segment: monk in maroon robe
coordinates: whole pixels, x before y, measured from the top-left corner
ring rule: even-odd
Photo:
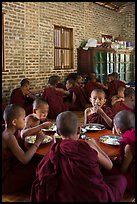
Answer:
[[[135,110],[135,90],[131,87],[126,87],[124,93],[125,98],[124,101],[120,101],[115,103],[112,108],[114,115],[117,115],[115,114],[122,110],[128,110],[132,112],[136,111]]]
[[[19,105],[25,109],[26,113],[26,115],[28,115],[32,113],[32,104],[34,100],[34,97],[30,97],[29,95],[31,94],[29,92],[30,84],[28,80],[29,79],[24,79],[21,81],[21,85],[20,87],[13,90],[11,94],[10,101],[11,104],[14,104]]]
[[[48,80],[48,84],[46,88],[44,90],[42,97],[48,104],[49,105],[49,109],[48,118],[52,119],[56,119],[57,115],[60,113],[69,109],[68,106],[68,104],[64,102],[64,98],[65,94],[67,91],[61,88],[57,88],[58,83],[60,83],[60,77],[57,75],[54,75],[50,76]]]
[[[5,126],[5,130],[2,133],[2,193],[14,193],[25,189],[30,190],[31,184],[35,177],[35,170],[37,165],[40,160],[40,158],[35,158],[33,157],[38,147],[45,137],[42,131],[39,135],[37,135],[37,140],[33,146],[33,143],[29,150],[26,150],[26,147],[22,148],[23,143],[24,143],[19,134],[21,129],[24,127],[25,119],[24,121],[25,115],[25,110],[21,107],[17,105],[13,104],[10,104],[6,106],[4,113]],[[40,140],[38,142],[38,136]]]
[[[84,86],[83,88],[86,96],[87,101],[89,104],[89,98],[91,94],[92,91],[97,88],[100,89],[104,89],[104,90],[108,88],[102,83],[96,81],[96,80],[97,79],[92,77]]]
[[[101,89],[94,89],[91,93],[90,101],[92,105],[92,106],[85,109],[84,114],[84,124],[91,123],[96,123],[103,124],[106,128],[111,129],[112,127],[112,120],[114,115],[112,109],[106,105],[106,100],[105,96],[106,96],[104,91]]]
[[[72,109],[71,107],[70,110],[73,110],[84,111],[86,106],[87,101],[86,103],[86,97],[82,87],[78,86],[74,86],[73,89],[73,91],[75,98],[74,104]]]
[[[98,159],[98,155],[99,153],[83,140],[79,139],[78,140],[80,131],[79,126],[78,119],[76,115],[70,111],[66,111],[58,115],[56,121],[57,128],[57,132],[62,136],[62,140],[59,142],[54,144],[48,154],[44,156],[40,163],[38,165],[36,171],[36,179],[32,185],[30,202],[35,202],[112,202],[119,201],[121,200],[126,187],[126,179],[122,176],[103,177],[100,171]]]
[[[122,132],[122,140],[121,138],[119,149],[120,147],[120,152],[116,159],[113,162],[113,168],[110,170],[105,170],[103,174],[106,175],[114,175],[122,173],[126,178],[127,180],[127,190],[131,193],[135,194],[135,115],[132,113],[128,111],[124,110],[125,111],[120,111],[114,118],[114,123]],[[129,148],[130,146],[130,154],[126,152],[127,150],[125,149]],[[127,162],[123,162],[124,159]],[[116,133],[118,134],[118,130]],[[131,156],[132,154],[132,158],[131,160]],[[127,165],[128,162],[128,167]],[[120,117],[121,115],[121,119]],[[122,130],[123,128],[123,132]],[[125,163],[125,167],[124,165]]]
[[[87,123],[96,123],[101,124],[105,126],[105,128],[110,129],[112,128],[105,122],[105,121],[102,117],[102,116],[97,113],[93,113],[93,114],[87,116]],[[104,105],[102,108],[102,109],[107,115],[108,116],[112,119],[113,119],[114,115],[112,109],[109,107]]]

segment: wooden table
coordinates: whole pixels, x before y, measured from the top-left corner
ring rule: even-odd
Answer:
[[[85,135],[90,136],[88,137],[93,138],[95,139],[97,143],[100,147],[110,158],[114,158],[114,157],[118,156],[119,152],[119,146],[115,145],[113,145],[105,144],[99,141],[99,138],[102,136],[109,135],[107,136],[113,135],[111,130],[105,129],[104,130],[94,131],[90,131],[85,133]]]
[[[90,131],[85,133],[83,133],[91,138],[94,138],[97,142],[97,143],[106,154],[111,158],[112,158],[116,157],[119,153],[119,146],[115,146],[107,144],[105,144],[99,141],[99,138],[102,136],[109,135],[113,135],[111,130],[109,130],[105,129],[105,130],[94,131]],[[36,152],[37,155],[42,156],[43,156],[48,153],[51,147],[54,143],[54,133],[52,132],[47,132],[47,135],[49,135],[53,138],[52,142],[45,144],[40,145]],[[30,146],[31,145],[25,142],[24,143],[25,147],[28,149]]]

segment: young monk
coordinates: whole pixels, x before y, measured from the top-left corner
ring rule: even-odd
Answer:
[[[12,193],[17,192],[30,187],[35,177],[35,170],[37,163],[32,159],[37,150],[39,146],[42,142],[45,136],[42,132],[38,132],[36,140],[35,142],[25,153],[23,150],[19,145],[17,140],[16,135],[17,130],[21,130],[24,126],[25,120],[25,110],[21,107],[17,105],[13,104],[11,104],[6,106],[4,113],[5,129],[2,134],[2,193]]]
[[[59,142],[54,144],[48,154],[44,156],[44,157],[39,164],[36,171],[36,179],[33,183],[31,191],[31,202],[112,202],[119,201],[121,200],[126,187],[126,181],[125,177],[119,175],[119,176],[103,177],[100,171],[99,164],[99,157],[103,164],[109,169],[113,168],[112,167],[112,163],[108,156],[96,146],[96,150],[89,145],[95,146],[90,140],[90,145],[86,142],[80,139],[79,138],[80,134],[80,130],[78,118],[73,112],[69,111],[64,112],[59,114],[56,119],[57,131],[62,136],[62,140]]]
[[[48,85],[44,90],[42,97],[49,105],[49,110],[48,117],[51,119],[56,119],[57,115],[62,112],[66,110],[68,110],[68,104],[64,103],[63,98],[64,93],[65,89],[63,92],[58,89],[60,88],[56,88],[56,86],[58,83],[58,77],[55,75],[54,75],[50,77],[48,81]]]
[[[115,95],[111,98],[111,102],[112,106],[117,102],[120,101],[124,101],[124,95],[125,87],[121,86],[119,88],[118,86],[118,91],[117,95]]]
[[[104,90],[108,88],[102,83],[101,82],[97,82],[97,80],[95,76],[93,75],[91,75],[90,78],[90,80],[85,84],[83,88],[86,96],[87,102],[89,102],[89,98],[92,91],[97,88],[100,89],[104,89]]]
[[[82,79],[77,77],[76,80],[75,80],[71,78],[67,79],[66,82],[66,88],[70,93],[66,98],[65,100],[69,103],[69,110],[75,110],[73,111],[77,110],[81,111],[85,110],[86,102],[86,97],[82,87],[81,86],[80,80],[78,83],[79,78],[80,79]]]
[[[122,81],[118,79],[118,73],[114,72],[111,74],[111,82],[108,87],[109,95],[109,99],[113,98],[111,97],[117,94],[118,92],[118,87],[122,86],[125,87],[126,87],[126,84]]]
[[[73,89],[75,85],[75,80],[71,78],[70,78],[66,80],[66,90],[68,90],[70,94],[64,99],[65,101],[69,103],[73,103],[74,102],[73,97],[74,99],[74,94]]]
[[[135,114],[130,111],[126,110],[122,110],[116,114],[113,120],[114,120],[114,124],[113,133],[122,136],[122,140],[120,142],[120,147],[119,145],[120,150],[120,154],[119,155],[113,163],[114,165],[113,169],[109,171],[107,171],[107,174],[111,174],[112,175],[121,173],[126,177],[127,181],[127,190],[135,195]]]
[[[112,108],[114,115],[117,115],[115,114],[122,110],[128,110],[134,112],[135,110],[135,90],[131,87],[126,87],[124,93],[124,101],[120,101],[115,103]]]
[[[32,113],[32,104],[35,98],[35,96],[34,95],[30,93],[30,84],[29,80],[25,78],[25,79],[22,80],[20,84],[20,87],[13,90],[11,94],[10,100],[10,104],[15,104],[19,105],[25,109],[26,113],[27,116],[28,114]]]
[[[21,132],[21,137],[23,138],[29,135],[31,135],[35,134],[40,131],[40,130],[45,128],[49,129],[53,123],[49,121],[47,121],[47,117],[49,109],[49,106],[46,101],[40,98],[38,98],[34,100],[33,105],[33,113],[29,115],[25,118],[25,125]]]
[[[103,124],[106,128],[111,129],[112,127],[113,112],[112,111],[110,107],[105,106],[106,101],[105,96],[105,92],[101,89],[94,89],[91,93],[90,101],[92,105],[93,106],[86,109],[85,108],[84,115],[84,124],[91,123],[96,123]]]

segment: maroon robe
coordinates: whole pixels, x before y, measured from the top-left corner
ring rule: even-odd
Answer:
[[[60,83],[59,82],[56,86],[56,88],[61,88],[65,90],[66,90],[66,86],[64,84]]]
[[[22,91],[21,88],[17,88],[13,90],[11,96],[10,100],[10,104],[15,104],[19,105],[25,109],[26,113],[26,115],[28,115],[32,113],[33,107],[32,108],[33,99],[32,99],[29,97],[24,96]]]
[[[14,193],[19,191],[26,190],[30,191],[33,180],[34,182],[35,177],[35,173],[36,167],[38,164],[38,162],[40,161],[39,157],[38,159],[34,157],[33,158],[28,164],[24,164],[19,161],[13,154],[10,149],[9,149],[2,151],[2,193]],[[19,135],[19,133],[18,131],[16,136],[15,134],[15,136],[18,141],[18,143],[21,143],[21,147],[23,146],[23,142]],[[25,148],[24,149],[25,151]]]
[[[85,142],[81,140],[73,140],[65,139],[60,142],[53,145],[49,153],[43,157],[36,170],[36,179],[33,183],[31,191],[31,196],[30,201],[33,202],[94,202],[99,202],[118,201],[122,198],[126,185],[126,179],[122,176],[105,178],[109,184],[106,183],[100,171],[97,156],[97,152],[93,149]]]
[[[83,88],[86,96],[87,102],[88,103],[89,103],[89,99],[91,96],[91,92],[96,88],[103,89],[103,85],[102,87],[101,83],[94,82],[88,81],[84,86]]]
[[[121,86],[126,87],[126,85],[123,81],[119,80],[114,80],[111,82],[110,83],[108,87],[108,89],[110,96],[109,94],[109,98],[113,98],[111,97],[118,94],[118,88]]]
[[[47,89],[46,87],[43,93],[42,97],[49,105],[49,109],[48,118],[52,119],[56,119],[57,115],[62,112],[68,110],[68,104],[67,104],[63,102],[63,97],[62,93],[59,93],[61,92],[54,90],[56,89],[52,87],[48,87]]]
[[[86,97],[83,89],[79,86],[75,86],[73,89],[73,91],[76,97],[75,104],[74,102],[73,107],[73,109],[71,105],[70,111],[71,110],[73,110],[84,111],[86,107],[86,102],[87,104],[86,99]]]
[[[102,116],[97,113],[92,113],[94,114],[90,114],[87,118],[87,123],[98,123],[103,125],[108,129],[112,128],[105,122],[105,120],[101,117]],[[112,120],[114,116],[112,109],[110,107],[104,106],[102,107],[103,111],[108,115],[106,116],[109,116]]]
[[[127,180],[127,190],[131,193],[135,194],[135,129],[130,129],[132,130],[128,130],[123,134],[122,139],[120,142],[120,147],[119,145],[120,151],[119,156],[113,162],[113,168],[110,170],[106,170],[104,171],[104,175],[114,175],[119,174],[121,173],[119,169],[119,165],[120,165],[124,157],[124,150],[126,145],[128,144],[130,145],[132,150],[133,158],[126,172],[122,173],[126,178]]]
[[[123,110],[127,110],[133,112],[136,110],[129,108],[131,107],[126,106],[123,101],[119,101],[115,103],[112,107],[112,109],[115,116],[119,111]]]

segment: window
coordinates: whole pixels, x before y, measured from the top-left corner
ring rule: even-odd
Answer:
[[[5,69],[4,56],[4,13],[2,13],[2,71],[6,70]]]
[[[57,69],[72,69],[73,67],[73,30],[69,28],[62,27],[56,26],[54,26],[54,68]]]

